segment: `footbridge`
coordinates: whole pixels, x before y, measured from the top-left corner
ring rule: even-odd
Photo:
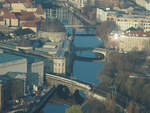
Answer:
[[[75,60],[89,62],[104,62],[105,61],[103,56],[96,57],[94,58],[88,57],[78,56],[74,56]]]
[[[91,47],[74,47],[75,49],[75,51],[90,51],[96,53],[103,54],[104,56],[105,57],[107,53],[107,49],[103,48],[99,48]]]
[[[76,79],[74,79],[70,77],[61,76],[49,74],[46,74],[45,77],[46,77],[46,81],[48,85],[52,85],[52,86],[56,87],[60,85],[62,85],[67,86],[72,94],[74,94],[74,93],[76,90],[83,91],[83,93],[85,93],[88,98],[92,97],[97,99],[101,101],[105,101],[106,99],[105,97],[93,92],[93,85],[89,83],[84,82]]]
[[[105,57],[107,53],[107,49],[103,48],[96,48],[92,50],[92,52],[97,53],[103,54]]]

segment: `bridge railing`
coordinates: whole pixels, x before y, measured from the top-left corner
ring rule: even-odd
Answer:
[[[67,77],[67,78],[63,76],[54,75],[50,74],[46,74],[46,78],[50,78],[58,80],[61,80],[63,82],[64,81],[68,83],[77,85],[77,86],[85,88],[89,90],[93,89],[92,88],[92,85],[78,80],[76,79],[72,79]]]

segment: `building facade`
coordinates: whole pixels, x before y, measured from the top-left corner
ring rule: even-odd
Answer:
[[[135,0],[136,3],[141,6],[148,10],[150,10],[150,0]]]
[[[80,9],[86,6],[86,5],[88,1],[89,0],[68,0],[69,3],[75,7],[79,9]]]
[[[4,53],[0,53],[0,75],[3,75],[7,73],[8,72],[20,72],[27,73],[27,60],[25,58],[18,56],[16,56]]]
[[[42,39],[43,41],[44,42],[45,42],[42,48],[36,48],[36,52],[40,52],[42,54],[46,56],[48,61],[45,62],[46,66],[45,66],[47,71],[46,71],[47,73],[60,74],[65,74],[69,73],[70,69],[67,68],[70,62],[70,58],[68,58],[70,53],[70,45],[71,41],[67,35],[63,24],[56,20],[52,19],[53,20],[49,20],[44,23],[40,25],[39,24],[38,31],[38,38]]]
[[[135,50],[140,51],[141,51],[145,49],[149,49],[150,47],[150,34],[149,32],[135,31],[129,31],[125,32],[113,32],[109,35],[108,39],[109,41],[109,47],[112,48],[118,49],[122,51],[131,51],[135,49]]]
[[[97,20],[98,22],[105,21],[113,21],[115,22],[119,29],[123,31],[128,29],[132,27],[137,28],[141,28],[145,31],[143,32],[147,32],[150,31],[150,16],[143,14],[144,13],[138,14],[127,14],[123,12],[121,13],[117,11],[106,10],[97,8]]]

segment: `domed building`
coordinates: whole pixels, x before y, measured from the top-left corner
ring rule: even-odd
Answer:
[[[67,74],[71,72],[71,53],[70,51],[71,43],[70,37],[66,35],[66,31],[64,25],[57,20],[55,19],[50,19],[52,20],[48,20],[43,23],[39,23],[38,28],[38,33],[37,31],[38,38],[42,39],[43,45],[41,48],[35,48],[35,52],[37,52],[44,55],[48,57],[48,61],[45,62],[46,68],[45,67],[45,72],[49,73],[58,74],[62,75]]]
[[[65,29],[64,25],[57,20],[55,19],[50,19],[52,20],[47,20],[47,21],[38,25],[38,38],[43,38],[47,39],[52,42],[58,42],[62,40],[65,40],[66,36]]]

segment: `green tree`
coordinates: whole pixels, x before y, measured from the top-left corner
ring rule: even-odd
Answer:
[[[78,105],[75,105],[71,106],[71,107],[66,109],[66,113],[83,113],[80,106]]]

